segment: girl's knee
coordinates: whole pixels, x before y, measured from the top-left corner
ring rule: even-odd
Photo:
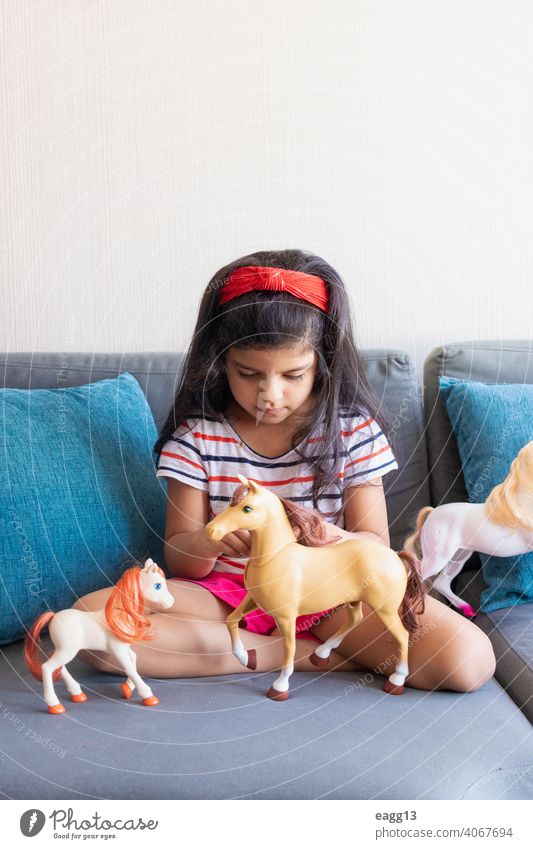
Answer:
[[[444,687],[453,689],[459,692],[471,692],[478,689],[491,679],[494,674],[496,663],[493,647],[488,637],[481,630],[477,629],[474,633],[469,635],[469,639],[452,653],[452,663],[455,667],[450,671],[449,684],[444,683]]]
[[[473,653],[473,663],[474,679],[468,690],[476,690],[492,678],[494,674],[496,666],[496,660],[493,647],[489,639],[484,633],[480,632],[475,649]]]

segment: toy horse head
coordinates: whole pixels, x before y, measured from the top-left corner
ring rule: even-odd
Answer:
[[[127,642],[151,639],[154,635],[144,610],[154,605],[168,610],[173,604],[174,599],[167,587],[164,572],[148,557],[143,567],[136,565],[125,571],[111,593],[106,604],[105,613],[108,627],[120,639]]]
[[[265,487],[238,474],[241,485],[234,491],[229,507],[205,526],[210,539],[217,541],[232,531],[246,529],[251,531],[262,526],[269,526],[275,535],[275,523],[281,523],[279,527],[286,527],[287,520],[299,544],[311,547],[317,547],[329,544],[340,537],[329,537],[327,524],[318,510],[310,510],[287,499],[279,497]]]
[[[247,529],[251,531],[266,524],[274,511],[282,515],[282,506],[279,499],[259,484],[238,474],[241,485],[234,491],[229,507],[206,525],[206,531],[210,539],[214,541],[220,540],[227,534],[237,530]]]
[[[161,607],[168,610],[174,604],[174,598],[168,590],[163,570],[150,558],[148,558],[138,573],[138,577],[140,589],[145,606],[155,603],[157,607]]]

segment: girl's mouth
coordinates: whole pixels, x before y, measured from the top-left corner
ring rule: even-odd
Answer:
[[[283,412],[284,408],[271,409],[265,409],[257,408],[258,412],[264,415],[271,416],[275,416],[280,414]]]

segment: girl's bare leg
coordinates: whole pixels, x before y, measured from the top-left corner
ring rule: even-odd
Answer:
[[[247,672],[234,655],[225,621],[232,608],[214,596],[204,587],[184,581],[169,581],[167,586],[175,598],[175,606],[162,613],[154,612],[150,618],[157,635],[153,640],[131,645],[137,656],[137,670],[141,676],[160,678],[171,677],[195,677]],[[257,671],[261,672],[279,669],[283,662],[283,642],[278,635],[266,636],[240,629],[240,635],[246,649],[256,648],[257,652]],[[296,639],[295,670],[319,672],[309,659],[318,644],[313,640]],[[114,659],[108,653],[84,651],[78,655],[82,660],[99,669],[120,674]],[[72,606],[77,609],[94,610],[104,606],[112,589],[108,588],[85,595]],[[330,668],[354,670],[355,663],[332,651]]]
[[[445,689],[463,692],[477,689],[493,676],[495,667],[495,658],[490,640],[476,625],[433,597],[426,596],[425,612],[420,618],[421,630],[418,636],[409,636],[409,674],[406,680],[408,686],[425,690]],[[395,644],[375,613],[363,603],[363,619],[343,640],[336,651],[367,669],[388,677],[393,671],[397,661]],[[339,609],[312,628],[312,632],[324,642],[339,628],[344,611]]]

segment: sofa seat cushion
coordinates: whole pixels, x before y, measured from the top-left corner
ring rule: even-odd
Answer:
[[[0,652],[0,746],[3,753],[0,788],[9,798],[58,799],[447,799],[478,798],[480,785],[488,798],[528,799],[533,761],[533,733],[531,726],[494,679],[473,693],[428,692],[407,688],[401,697],[386,695],[381,676],[360,672],[296,672],[293,677],[290,699],[280,704],[265,697],[274,673],[249,673],[203,678],[148,680],[161,705],[144,709],[135,696],[126,702],[118,686],[123,677],[100,672],[75,659],[68,667],[90,698],[84,705],[66,701],[67,713],[63,718],[47,715],[41,688],[22,664],[22,644],[15,643]]]
[[[530,603],[478,614],[474,621],[490,638],[495,652],[497,663],[495,676],[499,683],[533,724],[533,604]],[[485,587],[481,572],[463,571],[456,580],[455,591],[478,610],[481,595]]]

